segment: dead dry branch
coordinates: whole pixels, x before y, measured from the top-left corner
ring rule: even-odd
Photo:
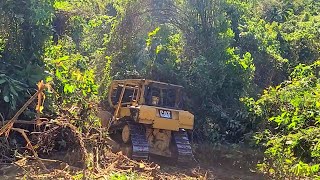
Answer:
[[[70,124],[71,118],[61,117],[50,121],[49,119],[40,117],[40,114],[44,99],[43,89],[50,87],[42,82],[38,82],[38,90],[10,120],[6,121],[2,118],[2,123],[0,131],[0,154],[1,161],[0,164],[0,179],[24,178],[25,179],[55,179],[59,178],[68,179],[74,179],[80,177],[90,179],[109,179],[110,174],[117,173],[127,174],[132,173],[137,173],[140,178],[147,179],[194,179],[200,177],[205,177],[198,169],[193,170],[193,177],[182,174],[173,175],[163,171],[157,163],[143,162],[138,162],[131,159],[121,153],[113,153],[110,148],[115,145],[110,138],[106,136],[106,129],[103,128],[99,129],[92,128],[89,132],[82,134],[74,125]],[[12,142],[15,142],[14,136],[8,135],[12,131],[18,132],[25,141],[26,147],[29,151],[24,151],[32,154],[25,154],[21,155],[17,158],[15,155],[7,156],[7,151],[11,149]],[[36,110],[37,114],[36,119],[31,121],[17,120],[22,113],[36,98],[38,98]],[[30,125],[45,126],[45,131],[35,131],[36,127],[32,133],[22,128],[13,127],[14,123],[25,125]]]
[[[84,144],[81,133],[79,133],[76,127],[71,124],[57,121],[57,122],[48,125],[50,126],[48,130],[42,133],[38,136],[37,151],[46,157],[55,156],[58,160],[62,160],[71,164],[75,166],[84,168],[87,158],[87,151]]]
[[[0,136],[4,134],[5,132],[6,136],[8,136],[11,128],[13,127],[13,125],[18,118],[23,112],[42,92],[48,85],[44,84],[42,80],[41,82],[38,83],[38,89],[36,93],[24,104],[14,116],[11,120],[8,121],[5,125],[1,127],[0,132]]]

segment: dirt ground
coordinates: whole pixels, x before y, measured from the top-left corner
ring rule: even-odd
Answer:
[[[12,165],[0,165],[0,179],[109,179],[111,173],[119,173],[128,174],[133,173],[137,174],[136,178],[131,179],[217,179],[221,180],[236,179],[252,180],[263,179],[267,179],[259,174],[252,172],[247,169],[240,170],[233,167],[228,167],[224,165],[211,165],[213,166],[201,165],[187,166],[175,164],[168,164],[168,162],[163,162],[157,161],[155,166],[159,166],[159,170],[155,170],[155,175],[152,171],[145,169],[134,169],[133,166],[129,169],[124,165],[118,169],[111,162],[109,167],[105,167],[98,170],[94,169],[88,170],[90,169],[85,170],[77,167],[71,166],[61,161],[42,160],[48,170],[43,170],[36,160],[31,160],[23,159]]]
[[[163,158],[159,157],[152,158],[153,161],[157,163],[161,166],[161,171],[168,174],[175,175],[185,175],[191,177],[197,174],[205,178],[204,179],[227,180],[237,179],[238,180],[255,180],[266,179],[268,178],[259,173],[255,171],[255,165],[259,159],[260,156],[254,151],[249,149],[245,149],[246,151],[235,149],[228,147],[223,146],[214,148],[208,148],[209,145],[202,145],[203,147],[196,149],[195,156],[198,162],[192,165],[188,164],[175,163],[168,159]],[[202,152],[204,148],[207,152]],[[200,179],[199,176],[195,179]],[[210,152],[207,151],[210,150]]]
[[[234,179],[241,179],[250,180],[265,179],[267,178],[255,172],[254,167],[256,163],[261,157],[257,151],[243,147],[231,145],[215,146],[208,144],[194,145],[196,163],[178,163],[172,159],[156,156],[151,156],[150,162],[139,162],[132,160],[125,156],[120,152],[115,153],[111,151],[108,140],[102,137],[98,130],[93,133],[86,134],[78,132],[76,127],[68,123],[54,123],[46,130],[33,138],[29,136],[33,144],[32,148],[25,145],[19,152],[19,156],[12,154],[16,159],[13,161],[8,160],[0,162],[0,179],[122,179],[219,179],[223,180]],[[10,158],[1,152],[2,158]],[[18,136],[11,136],[15,141]]]
[[[265,179],[267,178],[255,172],[248,167],[247,162],[240,162],[232,157],[220,157],[221,160],[214,158],[208,162],[202,162],[191,164],[185,164],[177,163],[169,159],[160,157],[152,156],[151,159],[151,163],[145,163],[133,161],[129,159],[120,153],[117,154],[107,151],[104,157],[101,157],[99,165],[92,165],[92,167],[86,168],[82,168],[71,165],[72,163],[55,159],[63,159],[62,157],[58,158],[56,154],[54,159],[41,159],[41,161],[47,169],[45,171],[39,163],[40,162],[33,158],[24,158],[12,164],[4,164],[0,165],[0,179],[123,179],[123,178],[115,176],[111,178],[110,174],[123,174],[127,175],[125,179],[212,179],[227,180],[235,179],[252,180]],[[130,178],[129,174],[136,174]]]

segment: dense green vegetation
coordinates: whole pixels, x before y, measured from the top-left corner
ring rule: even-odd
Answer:
[[[21,1],[1,0],[0,8],[0,115],[6,119],[10,118],[29,96],[35,92],[37,82],[42,79],[51,83],[55,92],[47,95],[45,113],[54,114],[63,110],[79,117],[74,123],[81,127],[86,124],[97,123],[97,119],[90,115],[90,111],[96,104],[105,100],[108,85],[112,79],[135,78],[146,78],[183,85],[187,94],[184,106],[196,115],[196,125],[194,135],[196,140],[217,143],[246,143],[253,145],[251,140],[255,138],[257,147],[265,151],[265,161],[259,164],[259,169],[274,177],[317,176],[319,171],[320,142],[319,138],[320,96],[319,64],[320,56],[320,2],[313,0],[266,0],[250,0],[246,1],[236,0],[176,0],[27,0]],[[31,106],[23,117],[33,119],[35,111]]]

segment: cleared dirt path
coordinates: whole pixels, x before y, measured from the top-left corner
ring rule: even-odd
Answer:
[[[230,164],[230,159],[228,162],[222,158],[221,159],[211,163],[201,163],[203,162],[192,164],[186,164],[176,163],[168,159],[160,157],[153,157],[152,160],[158,164],[159,164],[161,168],[160,171],[165,174],[169,174],[175,176],[188,179],[188,177],[193,177],[197,179],[206,179],[229,180],[236,179],[251,180],[268,179],[261,174],[254,171],[253,168],[247,166],[241,167],[241,164],[245,164],[248,162],[240,162],[236,163],[236,162]]]

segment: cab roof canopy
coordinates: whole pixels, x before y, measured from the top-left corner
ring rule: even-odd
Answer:
[[[166,88],[170,87],[175,88],[183,88],[183,86],[173,84],[162,82],[152,80],[144,79],[127,79],[123,80],[113,80],[112,83],[115,84],[120,84],[137,85],[153,85],[153,84],[158,87]]]

